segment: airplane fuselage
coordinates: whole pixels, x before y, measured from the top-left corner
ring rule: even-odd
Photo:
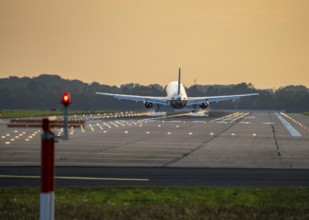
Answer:
[[[180,83],[180,90],[178,95],[178,81],[173,81],[168,84],[166,88],[167,98],[168,99],[170,100],[170,106],[176,109],[180,109],[186,106],[187,102],[187,95],[184,87],[182,83]]]

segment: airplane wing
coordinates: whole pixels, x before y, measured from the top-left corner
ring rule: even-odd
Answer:
[[[143,103],[147,102],[155,104],[165,105],[169,105],[169,100],[165,97],[160,97],[146,96],[142,96],[130,95],[120,94],[106,93],[96,92],[96,94],[101,95],[110,96],[119,100],[129,100],[139,102],[143,102]]]
[[[238,100],[244,97],[251,96],[255,96],[260,94],[256,93],[252,93],[250,94],[232,95],[222,96],[218,96],[200,97],[188,97],[187,101],[187,105],[193,105],[200,104],[208,102],[208,103],[215,102],[225,101],[230,100],[234,100],[232,101]]]

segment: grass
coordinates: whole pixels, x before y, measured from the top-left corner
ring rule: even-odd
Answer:
[[[307,116],[309,116],[309,112],[304,112],[303,114]]]
[[[55,219],[251,219],[309,219],[309,189],[296,187],[288,188],[212,188],[206,187],[170,188],[163,188],[115,187],[72,187],[68,188],[56,188],[55,213]],[[19,187],[17,188],[0,188],[0,219],[37,219],[39,214],[39,188]]]
[[[0,118],[4,119],[5,118],[13,118],[32,117],[51,116],[63,115],[65,111],[61,110],[2,110],[4,111],[0,111]],[[91,111],[73,110],[69,110],[69,115],[74,115],[93,114],[100,114],[113,112],[115,111],[103,111],[105,110],[98,111],[100,110],[95,111]]]

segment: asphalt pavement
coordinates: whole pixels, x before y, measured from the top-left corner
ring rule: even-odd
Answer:
[[[308,186],[309,152],[309,117],[301,114],[291,114],[267,112],[212,112],[204,114],[190,115],[183,113],[152,115],[133,113],[75,116],[71,119],[79,119],[87,121],[85,125],[77,128],[69,128],[69,140],[56,142],[56,155],[55,162],[57,175],[66,177],[72,174],[74,178],[60,178],[55,181],[61,185],[101,185],[178,185],[182,186],[199,185],[236,186],[297,185]],[[27,185],[29,183],[38,185],[41,145],[40,140],[41,128],[7,128],[7,119],[0,122],[0,178],[1,186]],[[126,180],[110,180],[109,175],[118,178],[144,178],[148,181]],[[52,131],[57,135],[61,135],[63,130],[57,128]],[[94,177],[88,180],[84,177]]]

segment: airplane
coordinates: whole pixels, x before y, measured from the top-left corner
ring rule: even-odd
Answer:
[[[179,68],[178,81],[173,81],[169,83],[166,87],[166,91],[167,97],[142,96],[121,94],[108,93],[98,92],[95,93],[99,95],[110,96],[119,100],[129,100],[137,102],[144,102],[145,108],[149,109],[156,105],[156,112],[160,111],[161,106],[170,106],[174,109],[181,109],[187,106],[193,106],[193,112],[197,112],[197,105],[202,109],[206,109],[211,102],[217,102],[231,100],[235,101],[248,96],[253,96],[260,95],[257,93],[244,94],[236,95],[216,96],[194,97],[188,97],[186,93],[185,89],[181,81],[181,68]]]

